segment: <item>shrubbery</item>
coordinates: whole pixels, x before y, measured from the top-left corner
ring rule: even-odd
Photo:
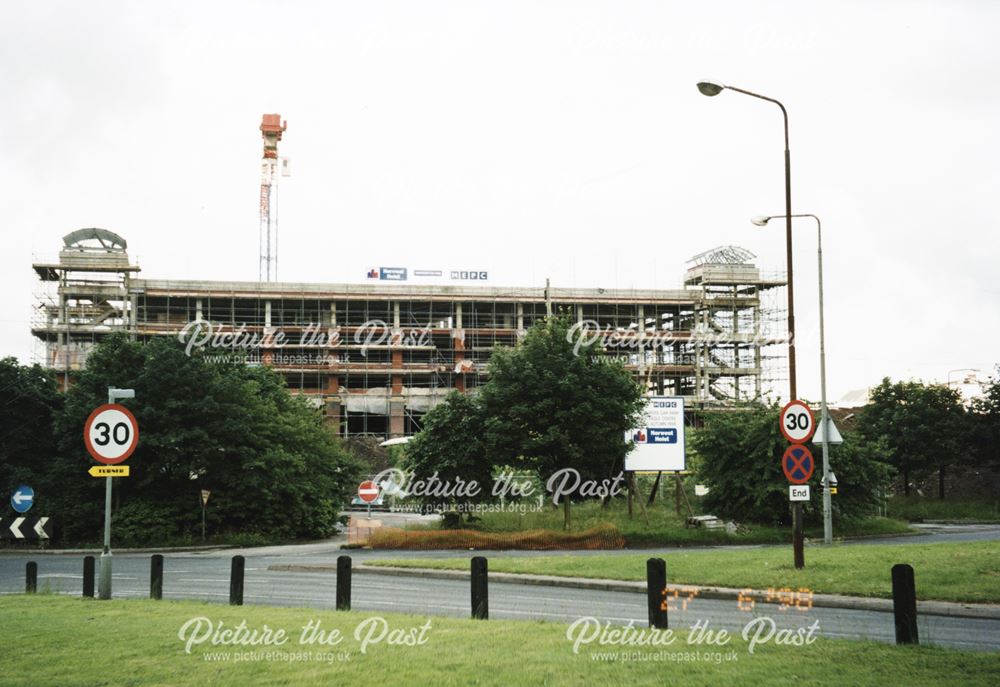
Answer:
[[[136,398],[122,402],[135,414],[140,428],[140,443],[128,462],[132,475],[114,480],[113,537],[115,544],[149,545],[201,539],[201,489],[211,490],[207,513],[208,535],[237,534],[266,539],[286,539],[328,536],[334,532],[338,513],[358,484],[359,466],[326,427],[319,412],[288,392],[280,375],[266,368],[208,362],[198,355],[188,356],[181,345],[172,339],[155,339],[142,345],[117,334],[108,338],[90,353],[86,368],[75,379],[60,409],[52,414],[48,436],[55,436],[52,448],[35,454],[30,473],[38,494],[35,510],[54,518],[66,543],[95,543],[101,540],[104,504],[104,480],[89,478],[87,470],[94,462],[83,446],[82,429],[89,412],[107,401],[107,387],[135,388]]]

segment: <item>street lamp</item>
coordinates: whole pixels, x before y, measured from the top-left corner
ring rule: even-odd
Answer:
[[[793,278],[792,225],[790,159],[787,110],[780,101],[757,93],[711,81],[702,81],[697,84],[699,92],[706,96],[716,96],[724,90],[730,90],[770,102],[775,103],[782,111],[784,126],[785,198],[786,240],[787,297],[789,339],[788,344],[789,372],[789,401],[797,399]],[[796,569],[804,568],[804,540],[802,507],[801,502],[795,502],[793,509],[793,541],[794,563]]]
[[[823,430],[822,457],[823,467],[823,496],[824,540],[826,544],[832,544],[832,512],[830,488],[832,475],[829,463],[829,445],[831,437],[827,400],[826,383],[825,348],[823,271],[821,221],[817,216],[807,213],[788,216],[788,219],[795,218],[809,217],[815,220],[817,224],[817,243],[819,294],[820,359],[821,389],[821,426]],[[757,226],[766,226],[771,219],[786,218],[782,215],[753,217],[750,221]]]
[[[792,225],[789,140],[787,111],[781,101],[746,90],[712,81],[702,81],[697,83],[698,90],[705,96],[716,96],[724,90],[731,90],[776,104],[781,110],[784,122],[784,140],[785,144],[784,157],[785,164],[786,230],[787,301],[789,338],[788,346],[789,368],[790,372],[789,381],[790,401],[797,399],[795,343],[795,330],[792,253]]]

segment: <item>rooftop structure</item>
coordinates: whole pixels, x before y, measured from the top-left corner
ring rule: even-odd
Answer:
[[[495,345],[514,345],[531,325],[551,312],[572,317],[582,335],[602,338],[607,355],[619,357],[649,393],[684,396],[691,406],[724,405],[765,396],[780,379],[786,336],[782,312],[772,306],[785,278],[762,275],[748,252],[731,246],[698,255],[684,276],[684,287],[672,290],[570,289],[388,283],[341,284],[138,279],[139,267],[130,263],[124,239],[103,229],[84,229],[67,235],[58,262],[34,264],[44,290],[31,331],[41,345],[43,362],[67,380],[85,364],[87,352],[111,331],[124,331],[143,342],[159,335],[194,340],[207,354],[232,356],[249,364],[266,364],[283,374],[291,391],[308,396],[343,435],[372,434],[386,438],[405,436],[419,431],[422,415],[453,389],[470,393],[486,381],[488,360]],[[211,347],[208,334],[230,334],[226,348]]]

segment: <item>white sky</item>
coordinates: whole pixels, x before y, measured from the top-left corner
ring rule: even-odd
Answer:
[[[790,112],[793,211],[817,213],[824,221],[828,374],[831,399],[886,376],[941,380],[954,368],[991,369],[1000,359],[1000,289],[997,285],[1000,91],[1000,4],[989,2],[722,2],[423,2],[249,3],[7,2],[0,11],[0,124],[7,137],[0,174],[6,207],[0,263],[0,354],[30,359],[33,346],[28,328],[35,287],[31,256],[55,257],[64,233],[95,225],[124,235],[148,278],[256,279],[261,113],[278,111],[289,124],[279,152],[292,159],[293,178],[282,181],[280,274],[286,281],[361,281],[371,266],[489,269],[492,284],[594,287],[679,287],[687,258],[713,246],[736,243],[756,252],[764,270],[785,269],[782,223],[757,230],[749,217],[784,212],[781,116],[776,106],[732,92],[705,99],[694,84],[707,77],[781,99]],[[819,398],[815,225],[803,220],[795,244],[800,396]]]

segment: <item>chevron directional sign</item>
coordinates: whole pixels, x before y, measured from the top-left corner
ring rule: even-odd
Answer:
[[[17,517],[0,519],[0,539],[27,540],[33,540],[50,539],[52,535],[50,517],[37,517],[21,516]]]

